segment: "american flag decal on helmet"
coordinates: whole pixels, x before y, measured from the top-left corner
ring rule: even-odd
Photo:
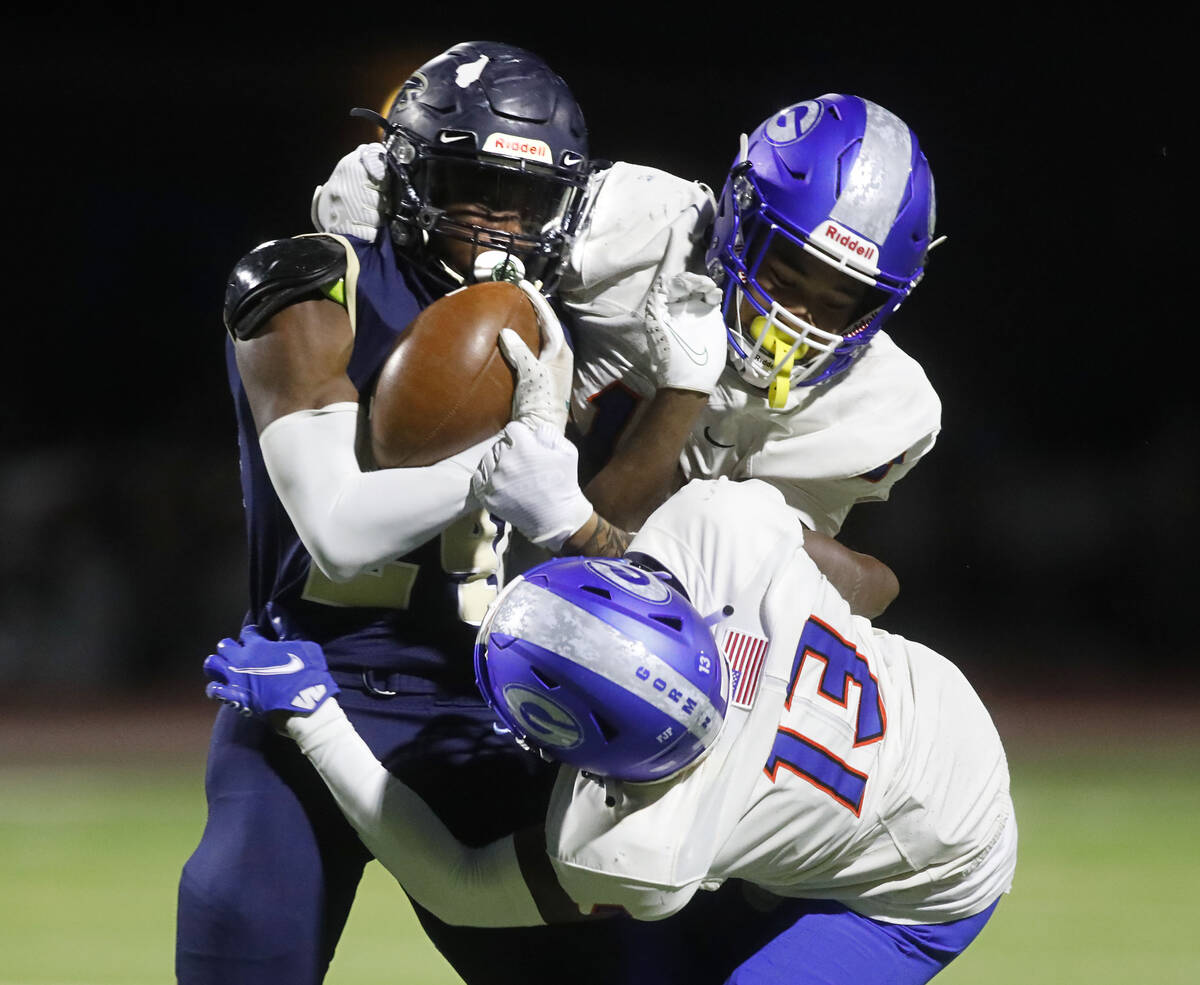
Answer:
[[[721,648],[728,661],[731,674],[731,702],[735,705],[747,709],[752,706],[758,687],[768,643],[766,638],[730,628],[725,633],[721,641]]]

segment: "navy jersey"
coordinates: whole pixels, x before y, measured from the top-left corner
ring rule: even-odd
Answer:
[[[230,342],[227,346],[227,365],[238,424],[243,495],[249,546],[250,608],[245,621],[268,631],[267,604],[284,611],[298,634],[322,644],[332,669],[376,668],[426,678],[455,691],[474,692],[471,656],[475,629],[468,621],[479,614],[496,580],[478,567],[479,552],[494,553],[499,531],[485,515],[467,517],[417,549],[347,583],[333,583],[322,574],[300,540],[269,479],[258,443],[256,430]],[[367,393],[402,332],[435,297],[405,259],[395,257],[389,236],[381,236],[375,244],[349,237],[360,264],[355,291],[355,336],[347,374],[361,394]]]

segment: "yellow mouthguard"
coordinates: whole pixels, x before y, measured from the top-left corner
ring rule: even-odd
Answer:
[[[796,352],[783,361],[793,343],[785,338],[774,324],[767,328],[767,318],[759,315],[751,322],[750,329],[751,335],[757,341],[765,330],[767,334],[763,342],[763,349],[773,357],[774,362],[775,376],[768,389],[768,401],[771,408],[780,409],[785,406],[790,388],[790,376],[796,360],[805,356],[809,350],[808,345],[803,343],[797,348]]]

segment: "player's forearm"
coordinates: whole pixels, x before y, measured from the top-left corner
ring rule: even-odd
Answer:
[[[589,482],[584,491],[598,513],[620,528],[636,530],[652,512],[668,498],[681,484],[678,461],[683,444],[707,399],[707,394],[692,391],[665,389],[658,392],[636,425],[604,468]]]
[[[270,478],[301,539],[319,567],[332,580],[346,580],[378,564],[397,558],[425,542],[475,506],[470,491],[471,474],[485,445],[429,467],[362,472],[353,451],[358,419],[358,404],[340,403],[317,410],[300,411],[276,420],[263,431],[259,441]]]
[[[623,555],[632,539],[633,535],[627,531],[611,523],[595,511],[587,522],[570,537],[559,551],[560,555],[578,555],[592,557],[619,557]]]
[[[328,700],[311,716],[291,716],[285,728],[316,768],[342,810],[368,848],[414,899],[442,920],[453,925],[492,927],[540,925],[544,922],[523,879],[511,835],[482,848],[469,848],[458,841],[422,799],[384,769],[333,699]]]
[[[873,618],[883,613],[899,593],[898,579],[890,567],[872,556],[851,550],[833,538],[806,528],[804,544],[806,551],[822,573],[849,604],[855,614]]]

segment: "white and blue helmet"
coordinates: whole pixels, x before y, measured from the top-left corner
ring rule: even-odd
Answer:
[[[809,386],[826,381],[847,369],[922,278],[935,224],[935,188],[930,168],[913,131],[893,113],[858,96],[828,94],[785,107],[761,123],[745,141],[724,185],[707,257],[709,272],[723,288],[730,361],[749,383],[766,388],[792,363],[787,378],[791,385]],[[784,309],[758,282],[759,270],[770,248],[780,238],[870,288],[867,300],[842,334],[825,331]],[[742,301],[749,301],[758,314],[742,325]]]
[[[475,667],[478,688],[503,724],[524,744],[548,757],[597,776],[633,782],[665,779],[698,759],[715,742],[724,722],[728,699],[729,676],[707,624],[683,594],[659,575],[618,559],[561,558],[541,564],[507,586],[488,611],[476,638]]]

